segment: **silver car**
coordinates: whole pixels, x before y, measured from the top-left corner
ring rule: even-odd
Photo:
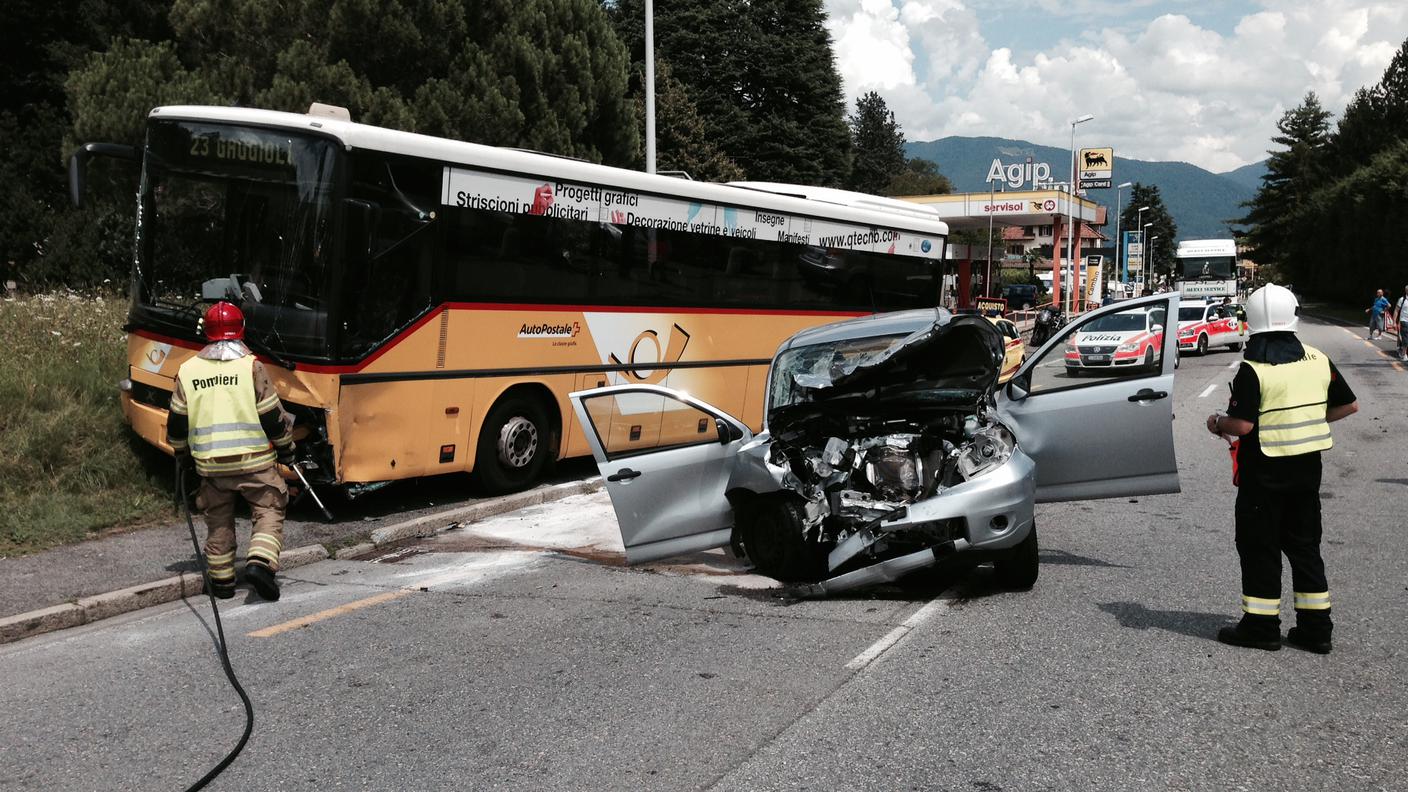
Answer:
[[[1023,590],[1035,584],[1039,569],[1034,503],[1179,492],[1171,423],[1175,344],[1163,344],[1155,366],[1096,380],[1072,377],[1064,362],[1065,341],[1091,323],[1120,313],[1143,316],[1153,308],[1177,316],[1177,293],[1120,302],[1076,319],[1051,338],[999,389],[1004,339],[981,317],[927,309],[855,319],[801,331],[783,344],[772,361],[768,379],[763,430],[755,436],[738,418],[674,389],[650,385],[612,386],[570,394],[615,508],[629,564],[730,545],[763,573],[826,594],[893,580],[956,554],[993,561],[1000,584]]]

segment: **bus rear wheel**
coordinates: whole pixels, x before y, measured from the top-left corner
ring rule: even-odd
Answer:
[[[515,492],[531,486],[542,474],[553,452],[551,427],[544,409],[537,400],[521,396],[511,396],[500,401],[489,413],[481,429],[477,445],[474,473],[484,489],[491,493]]]

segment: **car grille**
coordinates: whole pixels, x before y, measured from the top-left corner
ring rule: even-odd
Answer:
[[[1082,355],[1099,354],[1112,354],[1117,347],[1112,345],[1110,346],[1083,346],[1078,349]]]

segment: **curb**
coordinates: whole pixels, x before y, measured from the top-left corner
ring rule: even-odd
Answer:
[[[78,626],[153,606],[200,594],[203,589],[202,576],[194,572],[79,599],[75,601],[0,618],[0,645],[51,632]],[[354,558],[385,544],[409,538],[431,536],[463,524],[576,495],[597,492],[604,484],[599,477],[589,480],[552,485],[455,508],[380,528],[372,532],[370,541],[340,549],[334,557],[338,559]],[[319,543],[286,550],[280,554],[280,568],[285,570],[314,563],[329,558],[328,550]]]
[[[203,590],[203,577],[195,573],[183,573],[177,576],[78,599],[73,602],[0,618],[0,645],[45,633],[82,625],[145,608],[201,594]],[[320,545],[309,545],[281,552],[280,569],[295,568],[328,558],[327,550]]]

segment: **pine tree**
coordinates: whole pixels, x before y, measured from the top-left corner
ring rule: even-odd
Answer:
[[[656,99],[657,165],[659,171],[683,171],[695,180],[721,182],[743,180],[746,176],[742,169],[724,154],[708,135],[704,122],[682,82],[674,78],[672,70],[667,61],[657,60],[655,73],[657,86]]]
[[[1153,278],[1170,275],[1173,271],[1177,226],[1165,205],[1157,186],[1136,182],[1131,189],[1129,203],[1122,211],[1120,224],[1123,231],[1140,231],[1140,217],[1139,208],[1148,207],[1142,214],[1142,222],[1150,225],[1143,238],[1147,244],[1143,255],[1147,274],[1146,281],[1152,282]]]
[[[877,92],[872,91],[856,99],[856,110],[848,118],[853,156],[848,183],[849,189],[875,194],[882,194],[893,180],[906,170],[906,161],[904,150],[905,138],[892,112]]]
[[[753,179],[836,186],[846,183],[849,141],[839,75],[836,70],[822,0],[682,0],[655,6],[654,30],[657,57],[669,59],[675,77],[685,86],[702,119],[709,138]],[[635,64],[644,61],[643,0],[621,0],[611,6],[611,17]]]
[[[1322,108],[1315,93],[1307,94],[1300,105],[1287,111],[1277,124],[1279,133],[1271,141],[1282,149],[1270,151],[1262,184],[1253,199],[1245,204],[1250,211],[1238,222],[1247,227],[1247,241],[1254,251],[1253,256],[1260,264],[1291,265],[1301,224],[1299,213],[1313,191],[1324,182],[1329,144],[1329,113]]]

